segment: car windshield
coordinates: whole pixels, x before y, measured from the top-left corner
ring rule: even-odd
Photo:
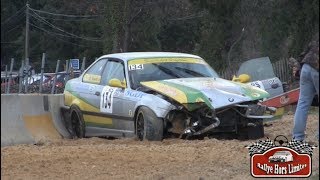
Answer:
[[[186,59],[182,58],[156,58],[158,59],[144,60],[134,60],[128,62],[129,75],[132,89],[136,89],[141,86],[140,82],[147,81],[155,81],[169,79],[183,78],[204,77],[219,77],[217,73],[208,65],[202,60],[198,59],[190,58]]]

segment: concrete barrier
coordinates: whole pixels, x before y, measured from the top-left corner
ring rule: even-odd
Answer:
[[[60,113],[60,108],[63,103],[63,95],[61,94],[56,95],[34,94],[10,94],[8,95],[1,95],[1,146],[4,146],[18,144],[33,144],[37,143],[41,141],[47,141],[59,139],[64,138],[70,138],[70,135],[66,129],[64,125],[62,117]]]
[[[1,95],[1,146],[11,145],[16,144],[26,144],[35,143],[30,132],[26,129],[24,122],[22,119],[21,107],[19,101],[20,99],[18,95]]]
[[[64,106],[64,98],[63,94],[56,94],[54,95],[49,95],[47,96],[48,98],[49,111],[51,114],[52,120],[55,127],[58,132],[65,138],[71,138],[71,136],[69,132],[67,130],[64,122],[62,118],[63,117],[61,113],[60,108],[63,104]]]

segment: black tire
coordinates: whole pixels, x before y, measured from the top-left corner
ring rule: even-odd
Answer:
[[[140,107],[137,114],[136,119],[136,134],[139,139],[140,140],[159,141],[161,141],[163,138],[163,121],[160,117],[159,119],[152,110],[146,107]]]
[[[72,125],[72,129],[74,133],[73,133],[76,137],[80,138],[84,138],[85,136],[85,124],[83,119],[83,115],[81,111],[78,107],[73,105],[70,109],[70,118]]]
[[[256,139],[263,138],[264,136],[264,130],[263,119],[253,119],[255,120],[248,119],[250,125],[249,125],[245,127],[239,127],[238,138],[241,139],[247,140],[248,139]]]

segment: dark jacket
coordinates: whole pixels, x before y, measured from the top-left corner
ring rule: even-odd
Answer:
[[[309,43],[308,47],[307,48],[304,52],[300,54],[299,58],[299,62],[302,64],[306,63],[307,64],[308,64],[315,69],[319,71],[319,39],[318,39]]]

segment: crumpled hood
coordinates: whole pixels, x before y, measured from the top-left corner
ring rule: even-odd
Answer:
[[[191,111],[197,108],[199,104],[203,104],[204,103],[211,108],[215,108],[215,109],[227,106],[238,103],[266,98],[270,95],[265,91],[256,87],[246,84],[231,81],[219,78],[181,78],[179,79],[173,79],[157,81],[153,81],[141,82],[142,85],[162,94],[173,99],[184,106]]]

